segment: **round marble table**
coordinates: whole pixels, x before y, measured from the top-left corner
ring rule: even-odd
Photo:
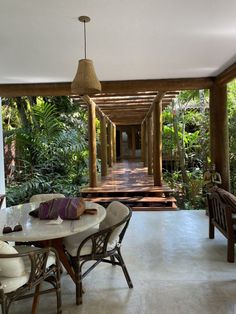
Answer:
[[[33,217],[29,215],[29,212],[33,210],[39,206],[39,203],[28,203],[14,206],[6,208],[0,210],[0,240],[7,241],[27,242],[32,241],[38,241],[49,240],[59,238],[63,238],[70,235],[84,231],[100,223],[105,217],[106,213],[105,208],[98,204],[90,202],[85,202],[86,209],[97,208],[97,214],[93,215],[85,214],[81,216],[79,220],[65,220],[60,224],[48,224],[49,220],[42,220]],[[22,225],[23,229],[22,231],[5,234],[2,233],[4,225],[9,226],[13,229],[19,222]]]
[[[35,242],[36,245],[47,247],[49,246],[53,247],[57,250],[60,260],[71,277],[74,282],[75,280],[75,275],[73,270],[70,265],[63,246],[63,238],[67,236],[82,232],[97,225],[105,218],[106,214],[105,208],[98,204],[90,202],[85,202],[86,209],[97,209],[97,214],[93,215],[85,214],[81,216],[79,220],[65,220],[60,224],[48,224],[49,220],[40,220],[29,215],[29,212],[35,209],[39,206],[39,203],[28,203],[5,208],[0,210],[0,240],[6,241],[23,242]],[[19,222],[22,226],[23,230],[18,232],[14,232],[3,234],[3,230],[4,226],[9,226],[13,229]]]

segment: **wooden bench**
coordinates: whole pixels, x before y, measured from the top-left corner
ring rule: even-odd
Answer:
[[[234,262],[234,247],[236,240],[236,217],[235,212],[236,206],[236,201],[235,204],[235,209],[233,200],[236,199],[233,195],[228,192],[218,188],[213,192],[207,195],[208,202],[209,224],[209,238],[214,240],[214,235],[215,227],[226,237],[227,241],[227,262]]]

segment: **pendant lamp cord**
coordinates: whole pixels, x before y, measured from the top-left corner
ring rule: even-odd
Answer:
[[[86,60],[86,23],[84,20],[84,46],[85,58]]]

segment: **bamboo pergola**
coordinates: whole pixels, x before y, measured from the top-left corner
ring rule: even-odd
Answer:
[[[154,185],[162,185],[162,144],[161,140],[162,124],[162,108],[170,103],[176,96],[180,90],[203,89],[210,89],[210,137],[211,159],[215,164],[217,171],[221,173],[222,179],[222,187],[229,191],[229,152],[228,131],[227,108],[227,83],[236,78],[236,62],[228,68],[216,77],[176,79],[141,80],[121,81],[102,81],[102,93],[91,98],[87,96],[81,97],[75,95],[71,95],[70,82],[62,83],[22,84],[4,84],[0,85],[0,95],[5,97],[28,96],[40,96],[66,95],[71,96],[75,101],[79,99],[81,106],[87,106],[89,114],[89,144],[90,186],[95,187],[97,183],[96,178],[97,174],[96,163],[96,143],[95,120],[96,114],[101,122],[101,156],[102,174],[104,177],[107,173],[107,165],[111,166],[115,159],[116,154],[115,149],[116,145],[115,130],[117,126],[137,124],[141,126],[142,160],[148,167],[148,171],[154,175]]]

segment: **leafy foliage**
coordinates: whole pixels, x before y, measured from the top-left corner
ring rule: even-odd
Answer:
[[[166,108],[163,114],[163,159],[168,158],[174,160],[164,173],[164,178],[176,191],[176,197],[179,203],[182,208],[202,208],[204,201],[202,197],[203,171],[206,168],[209,157],[209,135],[208,126],[209,122],[208,111],[208,96],[206,92],[192,91],[182,91],[179,95],[176,101]]]
[[[28,200],[32,194],[42,193],[59,192],[69,195],[79,195],[79,186],[87,182],[88,169],[87,160],[88,156],[87,145],[86,113],[82,110],[78,110],[78,107],[70,108],[68,98],[64,99],[66,104],[66,112],[63,112],[62,100],[57,108],[56,102],[58,98],[54,99],[37,97],[33,105],[31,105],[29,99],[24,99],[27,103],[27,109],[23,116],[27,117],[27,123],[19,121],[13,125],[11,121],[4,125],[5,133],[5,143],[11,147],[14,143],[15,151],[15,155],[13,167],[11,174],[8,178],[7,191],[7,203],[10,205]],[[17,108],[13,100],[11,103],[13,113]],[[7,107],[8,115],[11,110]],[[6,118],[4,112],[4,120]]]
[[[236,78],[235,80],[231,82],[228,86],[227,94],[228,108],[228,114],[229,124],[228,122],[229,128],[229,136],[230,156],[230,166],[231,182],[231,186],[232,192],[236,193]]]

